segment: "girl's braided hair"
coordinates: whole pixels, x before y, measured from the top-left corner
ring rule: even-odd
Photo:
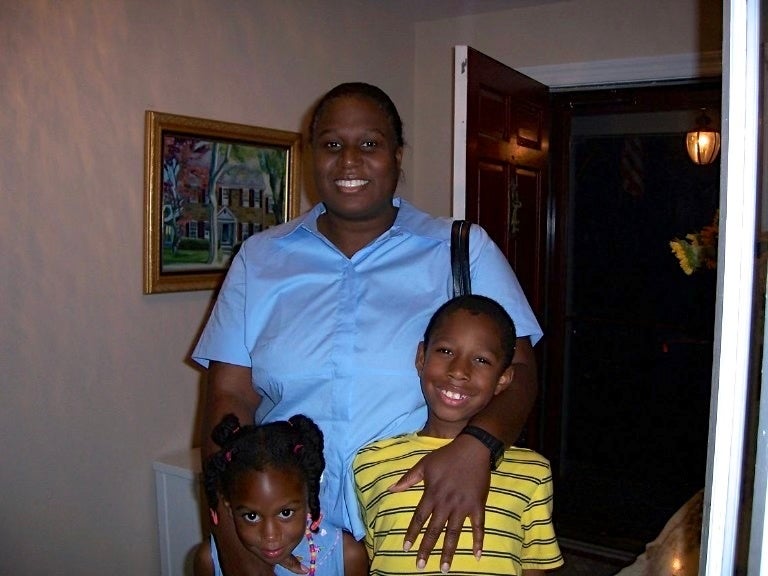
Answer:
[[[233,414],[227,414],[213,430],[211,436],[213,440],[221,449],[207,458],[203,468],[203,484],[210,508],[216,510],[220,493],[228,499],[235,478],[246,471],[263,471],[269,468],[281,470],[294,469],[300,473],[307,487],[310,516],[315,524],[320,520],[320,505],[319,500],[320,480],[325,464],[323,453],[323,434],[314,421],[303,415],[295,415],[287,421],[278,421],[260,425],[240,425],[238,418]]]

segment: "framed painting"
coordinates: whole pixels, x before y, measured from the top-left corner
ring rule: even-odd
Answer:
[[[246,238],[297,216],[300,208],[299,172],[300,168],[301,135],[297,133],[151,111],[145,112],[144,294],[212,289],[219,286],[233,256]]]

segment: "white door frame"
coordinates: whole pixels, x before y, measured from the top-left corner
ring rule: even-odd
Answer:
[[[754,255],[756,237],[758,110],[760,0],[727,0],[724,5],[722,140],[720,226],[715,343],[706,490],[705,495],[700,574],[709,575],[734,574],[736,555],[739,503],[742,492],[742,459],[752,336],[754,270],[756,266]],[[766,487],[764,478],[756,480],[754,494],[756,504],[765,497]],[[765,565],[765,549],[752,549],[750,555],[760,565]],[[765,450],[765,436],[758,438],[758,452]]]

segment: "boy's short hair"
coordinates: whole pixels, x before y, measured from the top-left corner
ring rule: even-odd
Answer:
[[[514,322],[508,313],[497,301],[482,295],[470,294],[455,297],[440,306],[432,316],[426,328],[423,340],[426,347],[434,331],[447,316],[459,310],[464,310],[474,315],[484,315],[495,322],[500,331],[504,355],[505,367],[510,364],[514,356],[517,336]]]

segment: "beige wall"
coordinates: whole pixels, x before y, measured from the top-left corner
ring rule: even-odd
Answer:
[[[0,291],[2,295],[0,330],[0,517],[0,574],[95,574],[130,575],[159,573],[152,461],[159,455],[192,445],[201,374],[185,360],[211,300],[211,291],[142,296],[143,163],[144,111],[148,109],[297,131],[312,101],[337,82],[359,78],[382,85],[411,119],[412,69],[406,65],[413,51],[411,33],[373,11],[368,2],[334,2],[302,0],[179,0],[29,1],[3,3],[0,13],[0,178],[3,202],[0,212]],[[375,19],[377,27],[360,26]]]
[[[313,100],[336,82],[361,79],[381,85],[401,107],[410,144],[405,195],[439,214],[450,212],[450,99],[453,44],[470,44],[516,66],[695,51],[707,45],[699,38],[695,1],[578,0],[498,14],[421,24],[416,30],[377,10],[381,2],[370,0],[109,0],[1,2],[0,17],[0,178],[3,202],[0,212],[0,364],[3,377],[0,398],[0,574],[151,574],[159,572],[152,462],[158,456],[193,444],[201,375],[186,359],[210,304],[210,291],[142,296],[143,116],[147,109],[298,131]]]

